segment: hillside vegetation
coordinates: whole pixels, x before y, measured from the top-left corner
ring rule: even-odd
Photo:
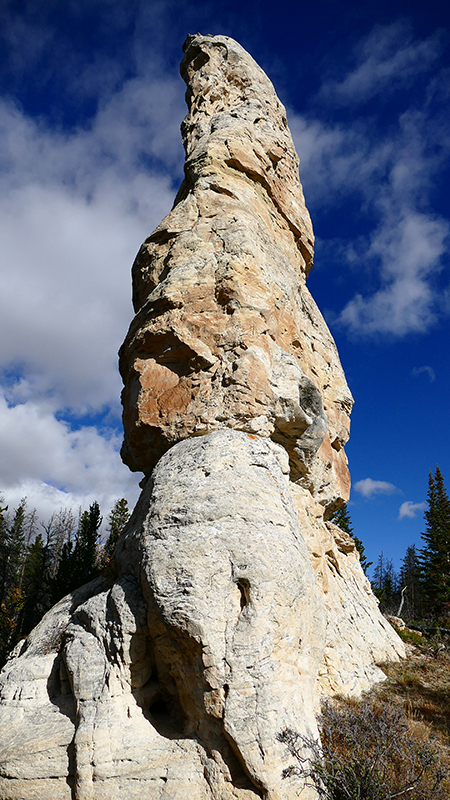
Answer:
[[[292,757],[292,764],[283,772],[286,781],[295,776],[316,788],[321,800],[392,800],[403,797],[412,800],[447,800],[450,796],[450,635],[440,631],[430,637],[407,630],[397,632],[407,643],[407,658],[398,663],[381,665],[387,680],[376,686],[359,701],[337,698],[324,704],[321,719],[321,743],[309,740],[290,730],[281,731],[279,738],[287,747]],[[312,758],[303,756],[305,744],[313,752]]]

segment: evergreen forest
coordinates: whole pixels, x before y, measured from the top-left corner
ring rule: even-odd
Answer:
[[[78,587],[101,575],[111,580],[115,577],[114,551],[116,542],[130,515],[125,498],[117,500],[108,516],[106,540],[101,541],[100,529],[102,520],[99,504],[94,502],[76,518],[69,508],[54,513],[46,523],[39,522],[35,510],[30,511],[24,498],[15,510],[9,511],[0,496],[0,669],[15,645],[35,627],[45,613],[62,598]],[[382,551],[374,565],[367,560],[363,543],[354,533],[348,508],[344,506],[333,513],[330,520],[354,538],[364,573],[373,566],[371,584],[384,613],[401,616],[410,623],[414,621],[432,621],[450,629],[450,502],[441,471],[437,466],[434,473],[429,473],[427,507],[424,516],[423,545],[420,549],[413,544],[407,548],[398,573],[392,562]]]
[[[116,501],[107,519],[107,539],[102,543],[100,531],[102,520],[99,504],[93,501],[88,510],[80,511],[77,520],[70,509],[63,509],[56,513],[45,523],[39,522],[35,510],[28,511],[26,498],[22,500],[17,508],[10,512],[0,497],[0,669],[15,645],[35,627],[42,617],[55,603],[75,589],[101,575],[113,579],[115,575],[114,551],[117,538],[130,517],[127,502],[123,497]]]
[[[365,558],[363,542],[354,535],[349,513],[346,506],[333,513],[331,520],[354,538],[364,572],[373,565],[371,584],[373,591],[379,600],[381,609],[384,613],[400,616],[410,623],[416,621],[439,623],[441,627],[450,628],[450,501],[441,471],[437,465],[434,474],[430,470],[428,482],[427,505],[424,515],[424,529],[421,535],[423,545],[419,548],[413,544],[407,547],[398,572],[394,568],[393,561],[382,552],[374,565]]]

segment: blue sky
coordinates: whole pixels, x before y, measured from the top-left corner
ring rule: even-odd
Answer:
[[[117,351],[132,317],[130,267],[141,242],[169,210],[182,177],[183,157],[179,127],[185,113],[184,85],[178,73],[182,42],[188,32],[223,34],[235,37],[267,72],[287,108],[290,126],[301,159],[300,174],[316,234],[316,259],[308,284],[334,335],[355,401],[348,453],[353,485],[350,510],[356,534],[363,540],[369,558],[375,561],[381,550],[398,565],[408,545],[420,542],[429,470],[438,464],[450,489],[450,454],[448,429],[450,282],[449,268],[450,86],[450,13],[442,2],[278,2],[180,2],[176,0],[11,0],[0,5],[0,213],[2,289],[0,299],[0,488],[11,507],[25,495],[43,519],[62,506],[84,507],[97,498],[105,515],[117,496],[137,500],[139,478],[122,465],[118,454],[121,438]]]

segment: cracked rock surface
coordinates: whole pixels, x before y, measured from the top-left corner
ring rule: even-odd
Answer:
[[[383,677],[376,663],[401,658],[404,644],[379,612],[352,538],[325,519],[332,509],[347,499],[350,485],[345,452],[352,400],[331,334],[304,284],[312,263],[313,235],[298,176],[298,161],[282,107],[268,78],[238,44],[229,38],[196,35],[187,38],[182,66],[189,112],[182,126],[186,155],[185,177],[173,209],[143,245],[132,268],[135,316],[121,351],[125,437],[122,456],[131,468],[147,474],[141,497],[116,547],[117,578],[112,584],[101,577],[60,601],[16,648],[0,675],[0,800],[294,800],[317,800],[315,790],[281,774],[292,760],[277,735],[287,728],[317,738],[316,718],[323,695],[357,696]]]
[[[185,177],[171,212],[142,245],[133,267],[133,297],[136,314],[120,353],[120,367],[124,383],[123,401],[125,437],[121,455],[130,468],[148,474],[162,454],[178,440],[229,427],[269,438],[283,445],[290,456],[291,477],[313,492],[323,505],[332,509],[348,498],[350,484],[343,444],[348,440],[350,411],[353,404],[333,339],[304,282],[312,265],[314,237],[299,178],[297,157],[283,108],[268,77],[239,45],[229,37],[196,36],[187,38],[181,71],[187,87],[188,114],[181,127],[186,154]]]
[[[113,800],[120,797],[183,800],[187,797],[285,800],[316,797],[294,779],[282,780],[282,772],[290,758],[276,735],[286,727],[317,737],[316,716],[320,694],[339,692],[356,695],[381,677],[374,660],[401,656],[401,642],[380,613],[361,570],[352,539],[321,519],[322,506],[314,502],[305,514],[304,490],[289,481],[288,457],[283,448],[268,439],[236,431],[224,430],[179,442],[159,460],[116,549],[119,577],[111,588],[100,578],[57,604],[15,652],[0,675],[0,797],[4,800],[48,799]]]

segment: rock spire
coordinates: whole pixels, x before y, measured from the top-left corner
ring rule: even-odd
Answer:
[[[186,800],[314,800],[316,790],[281,775],[291,759],[277,735],[286,727],[316,737],[320,698],[338,693],[355,697],[383,676],[375,663],[403,656],[403,644],[380,613],[351,537],[325,519],[348,495],[350,485],[345,452],[352,400],[331,334],[305,285],[313,254],[313,234],[298,175],[298,161],[282,106],[271,83],[253,60],[232,38],[195,35],[187,38],[181,71],[187,87],[188,114],[181,127],[186,154],[185,176],[172,210],[144,243],[133,266],[133,297],[136,314],[119,355],[124,387],[124,462],[146,475],[142,495],[116,547],[117,581],[95,580],[60,601],[13,653],[0,676],[0,800]]]
[[[176,442],[224,428],[255,434],[281,444],[289,454],[292,479],[309,488],[325,507],[332,508],[347,498],[350,484],[343,447],[348,438],[350,411],[353,403],[332,337],[304,282],[312,265],[314,237],[299,178],[298,159],[286,121],[286,113],[265,73],[237,43],[226,37],[187,37],[181,71],[186,82],[189,113],[181,125],[186,153],[185,177],[171,212],[142,245],[133,267],[133,298],[136,314],[120,353],[120,367],[125,386],[123,396],[125,438],[121,456],[131,469],[149,473],[163,453]]]

